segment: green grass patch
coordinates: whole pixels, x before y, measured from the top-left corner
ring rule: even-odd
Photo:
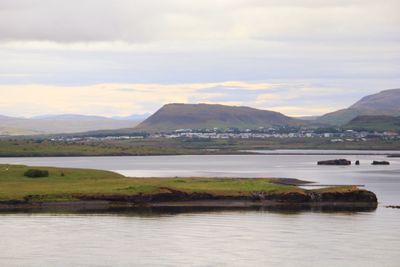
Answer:
[[[49,172],[49,176],[38,179],[34,179],[24,176],[25,171],[34,167],[19,165],[10,165],[0,164],[0,200],[22,200],[27,198],[38,201],[67,201],[76,199],[76,195],[124,195],[153,194],[165,191],[171,189],[191,193],[195,192],[202,193],[208,193],[216,195],[245,195],[254,192],[279,193],[288,192],[304,192],[304,190],[294,186],[280,185],[272,183],[271,179],[265,178],[250,179],[230,178],[129,178],[113,172],[97,170],[47,167],[40,167],[41,170],[45,170]]]

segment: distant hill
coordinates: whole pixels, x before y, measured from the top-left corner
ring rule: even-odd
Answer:
[[[320,117],[318,116],[299,116],[301,117],[297,117],[295,118],[307,121],[315,121]]]
[[[230,106],[214,104],[167,104],[160,109],[147,119],[134,128],[138,130],[153,132],[156,131],[173,131],[177,129],[188,128],[228,128],[232,127],[239,128],[252,128],[278,126],[298,126],[307,124],[308,122],[289,117],[277,112],[256,109],[248,107],[238,106]]]
[[[140,121],[132,120],[128,120],[114,119],[105,117],[69,114],[64,114],[62,115],[47,115],[30,118],[21,118],[5,116],[0,115],[0,134],[4,135],[39,134],[68,133],[84,132],[88,131],[116,129],[133,127],[137,125]]]
[[[148,118],[151,114],[152,113],[145,113],[141,114],[134,114],[127,116],[114,116],[110,118],[121,120],[131,120],[142,121]]]
[[[348,108],[340,110],[330,113],[324,115],[318,118],[317,121],[323,123],[327,123],[337,125],[342,125],[347,123],[358,116],[367,115],[371,115],[400,116],[400,89],[393,89],[389,90],[382,91],[376,94],[366,96]]]
[[[6,127],[0,127],[0,136],[9,136],[26,135],[33,135],[44,134],[41,132],[35,131],[23,129],[14,128]]]
[[[361,130],[365,130],[388,131],[396,131],[396,132],[400,131],[400,117],[388,116],[382,115],[379,115],[375,116],[359,116],[353,119],[348,123],[344,126],[344,127],[348,129]]]

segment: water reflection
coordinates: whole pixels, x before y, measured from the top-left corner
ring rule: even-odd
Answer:
[[[380,208],[375,212],[367,212],[337,211],[333,212],[307,211],[278,211],[261,209],[255,210],[233,210],[197,209],[183,213],[175,208],[166,213],[150,210],[116,213],[109,212],[89,214],[5,214],[0,216],[0,266],[278,266],[397,266],[400,261],[398,250],[400,246],[399,229],[399,210]]]
[[[97,215],[106,214],[120,216],[143,216],[147,217],[152,216],[175,215],[189,213],[229,212],[267,212],[281,214],[296,214],[305,212],[324,213],[342,213],[351,214],[361,212],[373,212],[377,209],[377,205],[373,204],[366,205],[364,204],[359,205],[355,204],[347,204],[345,205],[276,205],[257,207],[258,206],[240,207],[217,207],[195,206],[189,207],[175,206],[153,207],[141,207],[119,208],[95,208],[63,207],[27,208],[12,208],[0,211],[0,215],[11,214],[70,214],[93,215]]]

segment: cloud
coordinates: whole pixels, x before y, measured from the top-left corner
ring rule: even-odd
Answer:
[[[281,43],[261,41],[219,42],[214,41],[210,43],[192,44],[167,42],[154,45],[134,45],[126,43],[119,43],[115,46],[95,43],[87,44],[69,44],[47,43],[42,47],[38,42],[32,44],[23,42],[0,44],[0,74],[8,74],[8,76],[0,76],[0,84],[20,83],[61,84],[128,83],[184,83],[238,80],[243,81],[259,81],[275,79],[286,80],[333,78],[362,79],[378,78],[387,80],[399,77],[400,63],[400,48],[397,43],[373,44],[329,43],[325,44],[313,43]],[[24,73],[25,77],[10,76],[14,73],[19,74]]]
[[[117,84],[99,84],[72,86],[44,85],[37,84],[25,85],[0,85],[0,114],[8,115],[27,116],[47,114],[77,113],[81,114],[111,116],[137,114],[153,112],[160,108],[163,104],[172,103],[215,103],[229,105],[240,105],[277,111],[293,116],[308,115],[318,115],[348,106],[366,94],[376,92],[376,89],[360,90],[356,82],[351,85],[355,88],[345,87],[347,81],[340,83],[336,82],[335,86],[324,85],[323,83],[315,84],[306,81],[290,82],[249,82],[227,81],[228,82],[205,83],[158,84],[154,83]],[[383,85],[380,81],[370,81],[372,86]]]
[[[175,0],[69,0],[0,0],[0,84],[18,83],[61,84],[128,83],[185,83],[240,80],[245,81],[260,81],[273,79],[370,78],[392,79],[399,77],[400,61],[400,14],[400,2],[396,0],[377,1],[373,0],[313,0],[209,0],[197,1]],[[16,74],[26,74],[22,78]]]
[[[369,0],[329,1],[321,0],[317,1],[301,0],[284,1],[268,0],[218,0],[189,1],[183,0],[87,0],[83,1],[73,0],[1,0],[0,5],[0,38],[4,40],[39,40],[65,42],[124,41],[138,43],[165,40],[204,40],[227,39],[233,40],[255,38],[271,39],[288,38],[292,39],[301,38],[324,38],[335,39],[339,36],[352,39],[361,37],[368,38],[374,37],[389,38],[399,34],[398,28],[400,3],[395,0],[380,2]]]
[[[77,113],[111,115],[151,112],[167,102],[201,102],[245,105],[287,112],[291,115],[313,114],[346,106],[368,93],[399,86],[400,68],[400,1],[396,0],[216,0],[189,1],[180,0],[0,0],[0,113],[26,115],[48,113]]]
[[[119,115],[140,114],[146,112],[153,112],[162,105],[173,102],[187,103],[192,99],[202,99],[204,103],[216,95],[213,93],[202,92],[202,89],[215,86],[229,86],[232,84],[250,90],[266,84],[262,83],[257,84],[240,82],[227,82],[225,83],[208,83],[200,84],[196,83],[186,84],[98,84],[83,86],[62,86],[40,85],[0,85],[0,114],[14,114],[25,116],[54,113],[77,113],[99,115]]]

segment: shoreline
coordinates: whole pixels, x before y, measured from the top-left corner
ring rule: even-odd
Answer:
[[[200,153],[146,153],[142,154],[128,153],[95,154],[91,155],[85,154],[73,154],[68,155],[64,154],[43,154],[39,155],[25,154],[16,155],[18,154],[0,155],[0,158],[40,158],[53,157],[57,158],[72,157],[140,157],[163,156],[191,156],[214,155],[219,156],[242,155],[270,155],[274,156],[279,155],[292,155],[297,156],[301,155],[326,156],[336,156],[340,155],[353,156],[375,156],[400,157],[398,148],[394,150],[376,149],[357,149],[361,153],[354,152],[356,149],[332,149],[338,152],[319,153],[321,152],[307,152],[310,151],[314,151],[318,150],[325,151],[328,149],[318,148],[304,149],[299,149],[306,152],[272,152],[281,149],[274,149],[268,150],[264,149],[260,149],[260,151],[254,150],[223,151],[216,151]],[[297,151],[297,148],[289,149],[285,148],[284,150],[290,150]],[[354,151],[351,153],[346,153],[346,151]],[[384,153],[378,153],[373,151],[380,151]],[[369,150],[371,152],[362,153]],[[261,152],[263,151],[272,151],[270,152]]]
[[[264,155],[278,156],[276,155],[289,156],[291,155],[296,156],[308,156],[306,155],[313,156],[380,156],[395,157],[399,156],[398,150],[370,149],[364,149],[366,150],[359,149],[360,153],[345,153],[345,151],[354,151],[354,149],[332,149],[337,151],[335,152],[327,153],[311,152],[313,153],[305,152],[297,152],[293,153],[289,152],[273,152],[271,151],[276,151],[273,149],[270,150],[271,152],[261,152],[266,150],[264,148],[259,152],[255,151],[234,151],[230,152],[224,151],[209,153],[160,153],[138,154],[127,154],[123,153],[101,154],[94,155],[76,154],[67,155],[63,154],[54,154],[32,155],[26,154],[18,155],[14,154],[6,155],[0,155],[0,158],[49,158],[86,157],[140,157],[163,156],[207,156],[211,155],[220,156],[245,155]],[[316,149],[300,149],[306,151],[316,151],[314,150],[328,151],[325,149]],[[384,151],[386,153],[375,153],[372,151]],[[367,153],[361,153],[364,151],[371,151]],[[299,149],[293,148],[294,151]],[[290,149],[284,149],[287,150],[292,150]]]

